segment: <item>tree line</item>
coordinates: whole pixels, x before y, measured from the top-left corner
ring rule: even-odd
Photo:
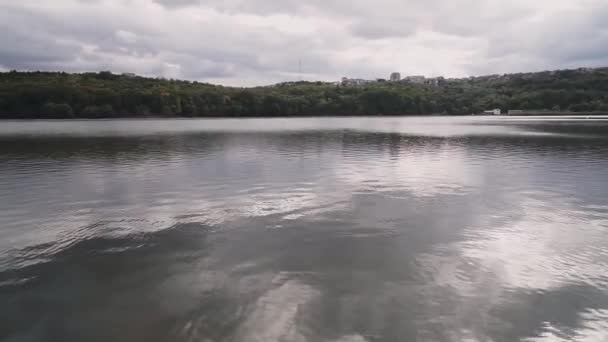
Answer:
[[[244,88],[228,87],[197,82],[149,78],[115,74],[108,72],[73,74],[54,72],[0,72],[0,118],[8,119],[23,118],[108,118],[131,117],[238,117],[332,115],[425,115],[429,114],[462,115],[478,113],[488,109],[500,108],[504,110],[540,110],[581,112],[608,111],[608,68],[597,68],[486,76],[447,80],[440,85],[426,85],[403,82],[389,82],[381,80],[361,86],[345,86],[323,82],[292,82],[263,87]]]

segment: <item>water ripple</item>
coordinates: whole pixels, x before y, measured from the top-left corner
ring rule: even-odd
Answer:
[[[0,339],[14,340],[195,341],[599,341],[605,340],[608,305],[608,176],[608,123],[602,122],[468,118],[357,118],[221,120],[162,120],[138,121],[5,123],[0,128],[0,306]]]

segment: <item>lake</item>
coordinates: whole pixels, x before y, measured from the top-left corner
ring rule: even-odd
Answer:
[[[412,117],[408,118],[346,118],[52,121],[0,121],[0,341],[265,341],[375,341],[608,341],[608,121],[597,118]]]

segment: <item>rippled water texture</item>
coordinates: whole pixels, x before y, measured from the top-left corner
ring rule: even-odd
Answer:
[[[24,122],[0,122],[0,341],[264,341],[608,341],[608,121],[592,120],[489,118],[385,118]]]

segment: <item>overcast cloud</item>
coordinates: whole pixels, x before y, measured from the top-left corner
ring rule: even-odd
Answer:
[[[141,75],[188,79],[231,85],[260,85],[299,79],[298,60],[302,60],[302,78],[306,80],[323,80],[334,81],[343,76],[367,78],[387,77],[390,72],[447,77],[581,67],[608,66],[608,1],[602,0],[243,0],[0,0],[0,69],[133,72]]]

